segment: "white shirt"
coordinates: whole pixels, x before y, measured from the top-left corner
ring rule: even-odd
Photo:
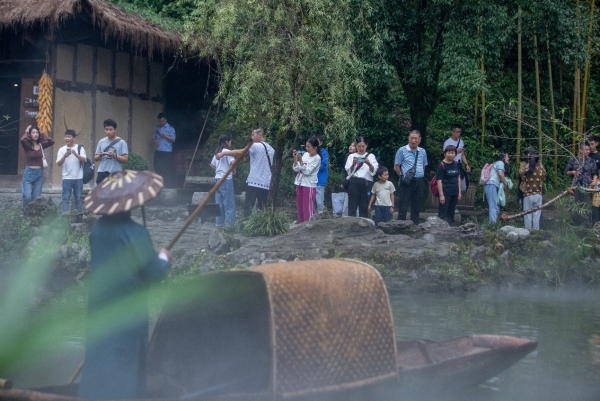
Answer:
[[[210,164],[215,167],[215,179],[221,179],[225,174],[235,159],[234,157],[230,156],[224,156],[220,159],[218,161],[214,155]],[[233,178],[233,174],[229,174],[226,179],[229,180]],[[222,151],[230,151],[226,148],[223,148]]]
[[[373,175],[374,177],[379,166],[377,161],[375,157],[372,153],[367,153],[360,155],[357,153],[353,153],[348,156],[345,166],[345,170],[348,172],[348,177],[352,176],[353,177],[363,178],[373,182]],[[365,162],[355,173],[353,166],[353,162],[355,158],[365,157],[366,155],[370,162],[373,167],[373,171],[371,172],[368,165]],[[358,167],[358,164],[355,166],[354,167]]]
[[[250,171],[246,181],[249,186],[270,190],[270,184],[272,176],[271,168],[274,158],[274,150],[268,143],[264,142],[259,142],[253,143],[249,150],[250,160]]]
[[[62,166],[62,179],[83,179],[83,172],[82,163],[74,154],[70,154],[65,160]],[[72,149],[65,145],[59,149],[57,156],[57,162],[63,158],[67,151],[67,149]],[[81,145],[80,155],[86,157],[87,157],[85,150]],[[79,147],[79,145],[75,145],[71,148],[73,148],[77,154]]]
[[[298,173],[295,179],[295,185],[305,187],[316,188],[318,180],[317,175],[321,164],[321,160],[320,155],[310,156],[307,151],[302,157],[302,164],[298,163],[294,158],[293,170]]]
[[[457,141],[452,138],[448,138],[444,143],[443,148],[443,150],[445,150],[447,146],[451,145],[456,147],[457,151],[455,156],[453,160],[458,163],[460,163],[462,159],[462,153],[458,153],[458,149],[464,149],[465,147],[464,142],[460,137]]]

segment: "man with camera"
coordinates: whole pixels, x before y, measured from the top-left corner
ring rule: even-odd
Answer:
[[[73,194],[75,205],[75,210],[82,210],[82,205],[83,171],[83,165],[86,161],[86,154],[85,150],[82,146],[78,146],[75,142],[76,132],[72,130],[67,130],[64,137],[66,145],[60,148],[57,155],[57,165],[62,167],[62,213],[68,213],[69,210],[71,194]]]
[[[425,167],[428,165],[427,154],[426,150],[418,146],[421,141],[421,133],[417,130],[411,130],[408,136],[408,145],[399,148],[395,156],[394,170],[400,176],[399,185],[399,201],[398,220],[406,220],[409,202],[411,205],[411,219],[415,225],[419,224],[419,215],[424,192],[424,179]]]

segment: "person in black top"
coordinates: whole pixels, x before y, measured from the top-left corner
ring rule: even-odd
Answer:
[[[597,169],[600,170],[600,151],[597,150],[598,142],[598,137],[593,135],[588,138],[588,140],[590,147],[590,153],[589,157],[595,160],[595,161],[597,165]]]
[[[444,150],[444,159],[438,167],[436,175],[439,199],[438,217],[446,221],[453,226],[455,212],[457,201],[461,199],[461,187],[459,179],[460,175],[460,169],[457,163],[453,160],[456,155],[456,147],[452,145],[448,145]]]

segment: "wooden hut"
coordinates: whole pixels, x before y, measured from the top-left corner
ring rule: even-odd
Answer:
[[[103,121],[109,117],[117,121],[119,136],[127,141],[130,151],[141,155],[151,162],[154,149],[151,137],[156,121],[156,115],[165,108],[164,67],[181,46],[180,38],[134,13],[126,12],[106,0],[0,0],[0,169],[0,188],[12,181],[19,181],[25,166],[24,154],[18,141],[27,126],[34,122],[37,111],[36,92],[37,82],[45,69],[54,83],[52,130],[48,134],[58,142],[47,156],[50,166],[46,174],[46,182],[56,187],[61,184],[61,169],[54,163],[58,149],[63,143],[65,129],[75,129],[78,134],[78,143],[84,146],[89,155],[93,153],[99,140],[104,136]]]

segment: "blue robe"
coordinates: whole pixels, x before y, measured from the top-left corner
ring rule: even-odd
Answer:
[[[145,389],[145,360],[148,343],[148,324],[147,295],[144,291],[152,281],[158,281],[165,277],[169,264],[158,257],[146,228],[132,221],[128,212],[111,216],[103,216],[95,224],[90,235],[91,261],[91,270],[89,282],[86,330],[86,342],[85,359],[78,396],[88,399],[132,399],[142,397]]]

